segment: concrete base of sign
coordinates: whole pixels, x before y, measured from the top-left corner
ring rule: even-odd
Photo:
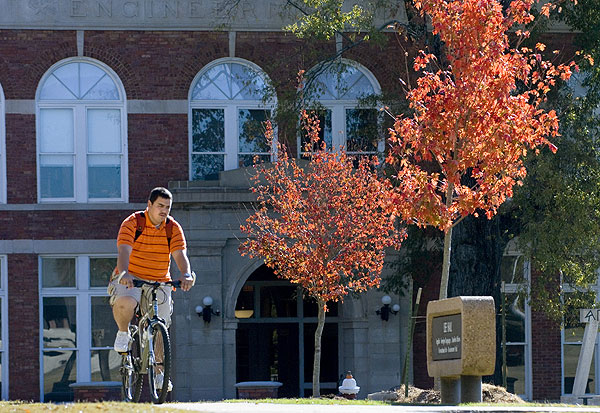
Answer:
[[[475,376],[461,375],[461,403],[478,403],[482,402],[482,383],[481,376]]]
[[[441,377],[440,381],[441,387],[441,403],[446,404],[455,405],[461,403],[461,383],[459,377]]]
[[[482,385],[481,376],[475,376],[461,375],[463,376],[442,377],[440,378],[441,392],[441,400],[442,404],[448,404],[455,405],[461,403],[475,403],[482,402]]]
[[[577,405],[592,405],[596,406],[600,405],[600,395],[592,395],[586,396],[588,395],[580,396],[569,395],[561,396],[561,403]]]

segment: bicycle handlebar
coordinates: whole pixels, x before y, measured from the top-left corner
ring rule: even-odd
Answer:
[[[180,288],[181,286],[181,280],[167,281],[163,282],[153,281],[153,282],[137,279],[133,279],[133,283],[134,287],[142,287],[143,285],[147,285],[155,287],[157,287],[165,285],[170,285],[176,288]]]
[[[176,288],[181,288],[181,280],[167,281],[163,282],[153,281],[147,281],[134,278],[133,283],[134,287],[142,287],[143,285],[147,285],[157,287],[164,285],[170,285]],[[118,275],[115,282],[119,283],[121,278],[126,274],[125,270]]]

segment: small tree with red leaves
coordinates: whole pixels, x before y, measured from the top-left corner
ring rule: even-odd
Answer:
[[[252,190],[258,195],[258,206],[240,229],[249,236],[240,247],[241,254],[262,258],[267,266],[273,269],[276,275],[300,286],[306,295],[316,301],[318,308],[318,323],[314,338],[313,397],[320,396],[320,374],[321,340],[327,309],[326,303],[342,301],[347,294],[362,292],[379,285],[386,247],[399,247],[405,233],[395,228],[394,217],[389,215],[391,196],[390,183],[380,179],[372,168],[374,160],[364,158],[358,161],[358,168],[354,168],[353,159],[341,151],[331,151],[318,141],[319,122],[303,113],[304,127],[310,138],[306,150],[309,154],[309,162],[303,167],[294,159],[289,157],[285,149],[278,144],[277,159],[272,165],[258,165]],[[267,136],[272,137],[272,128],[267,125]]]
[[[446,298],[450,264],[451,229],[466,216],[483,212],[490,219],[511,193],[515,184],[520,185],[526,173],[522,160],[528,151],[547,145],[556,150],[548,139],[558,134],[558,119],[555,112],[544,108],[547,94],[558,79],[568,80],[574,63],[556,66],[542,57],[545,46],[539,43],[534,51],[520,46],[519,40],[528,36],[524,30],[516,30],[517,46],[510,46],[508,32],[514,27],[526,25],[534,20],[530,9],[537,3],[533,0],[514,0],[505,11],[499,0],[421,0],[413,2],[422,14],[430,19],[434,34],[438,34],[444,47],[444,61],[424,52],[415,60],[414,69],[422,72],[415,88],[408,91],[407,96],[412,112],[411,116],[398,116],[391,131],[390,147],[386,161],[396,167],[396,212],[406,220],[420,226],[431,225],[445,232],[444,251],[440,298]],[[553,4],[542,6],[542,14],[548,14]]]

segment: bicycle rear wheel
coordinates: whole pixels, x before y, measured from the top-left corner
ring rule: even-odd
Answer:
[[[171,368],[171,354],[170,341],[167,329],[162,322],[156,322],[151,327],[153,353],[151,353],[148,368],[148,376],[151,399],[153,403],[160,404],[164,402],[169,391]]]
[[[121,374],[122,376],[122,395],[124,400],[130,402],[138,402],[141,395],[143,381],[139,371],[141,363],[140,342],[139,334],[137,332],[133,334],[130,351],[122,356]]]

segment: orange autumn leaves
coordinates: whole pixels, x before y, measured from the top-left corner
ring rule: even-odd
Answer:
[[[398,247],[406,234],[394,226],[394,217],[401,217],[404,222],[423,226],[430,225],[446,232],[467,215],[483,213],[490,219],[525,176],[524,156],[545,146],[555,151],[550,139],[558,134],[558,118],[555,112],[544,107],[547,95],[559,80],[567,80],[576,68],[574,63],[556,65],[544,58],[545,46],[538,43],[534,50],[510,44],[507,33],[534,20],[531,10],[535,0],[514,0],[506,11],[498,0],[421,0],[414,3],[430,19],[433,32],[439,36],[444,46],[444,62],[439,62],[433,54],[421,52],[415,60],[413,68],[421,73],[416,86],[406,93],[412,114],[398,116],[391,128],[386,162],[394,168],[393,183],[378,176],[364,158],[354,170],[352,161],[343,151],[333,152],[323,149],[311,153],[309,163],[303,168],[282,149],[278,150],[279,159],[271,166],[260,166],[253,190],[258,194],[258,207],[241,228],[249,237],[241,244],[240,251],[253,257],[261,257],[280,276],[300,285],[320,302],[340,300],[351,291],[359,292],[378,284],[386,247]],[[305,128],[313,140],[307,151],[318,146],[318,123],[304,113]],[[522,30],[516,36],[527,37],[528,33]],[[552,9],[543,7],[542,14]]]
[[[253,257],[262,257],[266,265],[274,269],[277,275],[301,286],[307,293],[319,302],[338,301],[351,292],[360,292],[379,284],[385,247],[399,247],[405,233],[395,228],[393,217],[389,215],[391,203],[391,187],[389,182],[378,178],[377,173],[371,167],[369,159],[362,159],[354,169],[353,159],[342,152],[320,150],[312,152],[308,163],[290,158],[284,148],[279,145],[278,158],[272,165],[258,166],[260,173],[255,176],[253,191],[258,194],[258,206],[241,229],[250,236],[241,244],[240,251]],[[313,139],[307,150],[318,147],[318,122],[304,113],[303,119],[308,135]],[[268,124],[267,135],[272,137],[272,130]]]
[[[558,118],[555,111],[543,109],[546,96],[558,79],[567,80],[576,66],[572,63],[556,66],[543,58],[544,45],[538,44],[535,50],[511,47],[507,34],[513,26],[531,22],[533,0],[514,0],[506,12],[497,0],[417,1],[420,12],[430,16],[433,30],[444,44],[446,62],[442,65],[433,55],[422,53],[415,62],[415,70],[423,71],[415,88],[408,91],[407,96],[413,115],[398,116],[391,131],[390,146],[386,161],[396,168],[395,210],[404,220],[421,226],[430,225],[446,231],[466,215],[484,213],[489,218],[495,214],[498,208],[512,193],[515,184],[520,184],[526,173],[522,160],[529,151],[545,146],[557,150],[547,139],[558,135]]]

